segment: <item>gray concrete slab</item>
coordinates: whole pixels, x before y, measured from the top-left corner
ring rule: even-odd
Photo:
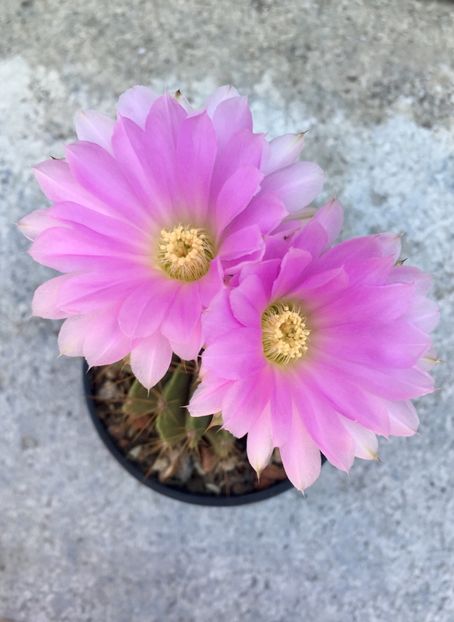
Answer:
[[[60,0],[2,0],[0,19],[0,220],[2,285],[0,335],[0,615],[22,622],[161,622],[248,621],[387,622],[449,622],[454,619],[454,438],[453,387],[453,138],[454,30],[452,3],[416,0],[391,1],[295,0],[282,1],[102,0],[67,2]],[[433,273],[443,318],[436,340],[444,364],[437,369],[439,392],[417,404],[422,422],[418,437],[381,442],[381,464],[357,463],[348,478],[329,466],[305,498],[294,492],[249,508],[217,509],[184,506],[141,487],[115,464],[93,432],[81,395],[80,361],[57,358],[57,324],[29,317],[32,291],[50,272],[33,264],[24,252],[27,244],[14,229],[16,219],[44,202],[29,172],[31,165],[51,154],[59,155],[70,136],[73,111],[88,106],[112,112],[115,96],[132,83],[148,83],[157,88],[181,88],[197,101],[218,84],[232,82],[250,96],[259,128],[273,133],[310,128],[306,156],[318,160],[329,171],[326,195],[337,194],[347,207],[346,235],[392,229],[406,233],[406,251],[412,262]]]

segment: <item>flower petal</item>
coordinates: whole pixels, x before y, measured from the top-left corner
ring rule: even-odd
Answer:
[[[278,170],[286,167],[298,160],[304,145],[304,133],[298,133],[296,134],[288,134],[280,136],[274,139],[269,143],[269,147],[263,160],[261,168],[266,176]]]
[[[217,150],[215,131],[209,117],[205,112],[196,116],[189,117],[182,122],[177,139],[176,153],[177,173],[182,203],[187,207],[187,218],[194,218],[194,214],[202,218],[206,217],[209,201],[211,179]]]
[[[210,344],[214,342],[219,338],[233,330],[237,329],[241,326],[234,316],[230,304],[229,293],[226,288],[219,291],[219,292],[212,301],[210,305],[203,315],[202,324],[206,343]]]
[[[221,232],[236,217],[245,209],[253,197],[258,192],[263,175],[256,167],[246,166],[237,169],[233,175],[225,182],[216,200],[215,213],[215,220],[218,232]]]
[[[265,360],[262,352],[261,343],[261,333],[257,330],[243,328],[239,328],[231,331],[216,340],[206,348],[203,357],[203,364],[205,369],[210,370],[214,373],[221,369],[226,379],[238,380],[242,378],[246,375],[252,374],[262,369],[265,365]]]
[[[74,123],[77,136],[79,140],[91,142],[98,145],[111,154],[112,150],[111,140],[115,122],[110,117],[92,110],[78,111],[75,116]]]
[[[66,150],[67,158],[71,171],[77,181],[89,192],[111,208],[114,213],[120,214],[141,225],[143,221],[144,208],[139,200],[138,195],[125,178],[123,171],[114,158],[99,146],[88,142],[79,142],[68,146]]]
[[[333,199],[318,209],[314,217],[317,222],[323,226],[328,236],[328,244],[332,244],[341,232],[343,221],[343,209],[340,203],[337,200]]]
[[[139,126],[143,128],[145,127],[145,122],[152,105],[157,98],[157,95],[150,89],[144,86],[138,85],[126,90],[120,97],[117,106],[117,113],[119,117],[126,117],[130,119]]]
[[[210,116],[212,116],[220,104],[225,101],[231,99],[235,97],[239,97],[239,93],[233,86],[229,85],[224,85],[219,87],[206,99],[204,107],[207,111]]]
[[[145,388],[150,389],[158,383],[164,376],[169,368],[172,357],[172,352],[168,340],[158,332],[153,335],[140,341],[139,344],[132,349],[130,358],[131,368],[134,374],[139,381]]]
[[[265,177],[262,187],[264,191],[271,192],[277,195],[280,200],[284,203],[289,212],[294,212],[308,205],[321,192],[324,181],[324,174],[321,168],[316,164],[312,162],[298,162],[279,170]]]
[[[328,460],[335,466],[341,470],[348,471],[352,465],[355,453],[355,444],[340,420],[341,416],[312,382],[310,371],[306,369],[304,375],[295,379],[294,388],[295,404],[307,430],[313,440]]]
[[[160,326],[172,303],[177,289],[176,285],[163,279],[161,281],[151,280],[147,283],[146,281],[139,284],[124,300],[120,308],[118,316],[118,320],[121,330],[128,336],[136,339],[146,337],[155,333]]]
[[[34,167],[34,171],[36,179],[45,195],[52,201],[71,201],[105,212],[109,210],[107,206],[81,186],[74,177],[71,172],[67,162],[60,160],[49,160],[39,164]]]
[[[234,288],[230,294],[230,302],[232,311],[237,320],[245,326],[249,326],[260,327],[261,317],[267,305],[267,297],[260,279],[255,275],[251,275],[242,280],[240,285]]]
[[[340,418],[341,423],[350,436],[354,444],[354,451],[356,457],[367,460],[377,460],[378,456],[378,441],[376,435],[359,424],[345,417]]]
[[[296,289],[301,280],[306,269],[310,264],[312,257],[309,252],[296,248],[290,248],[281,263],[281,268],[279,274],[274,282],[272,294],[273,298],[280,298],[289,295],[292,291]]]
[[[252,131],[252,115],[246,97],[231,97],[219,103],[212,114],[213,123],[215,128],[220,147],[226,145],[233,135],[244,129]]]
[[[177,286],[172,303],[163,319],[161,327],[161,332],[170,340],[168,341],[182,344],[186,341],[195,348],[198,343],[198,338],[194,344],[191,334],[194,331],[198,331],[201,320],[202,308],[199,286],[197,282]],[[190,359],[196,358],[199,348],[192,352]]]
[[[221,412],[223,399],[226,392],[232,384],[232,381],[227,381],[223,379],[203,379],[202,383],[198,386],[191,398],[188,408],[190,415],[195,417],[211,415]]]
[[[390,421],[390,434],[397,436],[411,436],[415,434],[419,425],[419,419],[414,406],[410,401],[406,401],[402,402],[390,402],[387,404]]]
[[[284,468],[289,479],[298,490],[303,491],[313,484],[319,476],[321,468],[321,460],[320,451],[310,437],[306,429],[298,412],[294,410],[292,419],[291,430],[288,436],[287,442],[279,448]]]
[[[219,255],[223,263],[235,260],[235,264],[238,264],[240,259],[248,257],[256,253],[263,254],[265,245],[262,233],[257,225],[253,225],[237,231],[231,234],[224,239],[219,250]]]
[[[274,444],[271,429],[269,408],[265,407],[264,411],[261,414],[252,424],[247,435],[247,454],[249,462],[257,473],[259,475],[264,468],[268,465],[274,448]]]
[[[50,319],[60,319],[66,317],[66,313],[61,310],[59,306],[59,299],[58,299],[61,287],[72,276],[68,275],[61,275],[45,282],[35,290],[32,303],[32,314],[35,316]]]

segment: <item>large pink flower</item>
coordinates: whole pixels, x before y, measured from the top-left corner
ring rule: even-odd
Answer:
[[[261,259],[264,251],[263,235],[275,228],[285,216],[308,205],[321,189],[324,175],[316,164],[297,161],[302,147],[302,136],[284,136],[267,143],[263,135],[253,133],[251,113],[246,100],[230,87],[219,88],[200,111],[193,111],[169,95],[158,97],[144,87],[134,87],[120,97],[116,122],[95,112],[81,113],[75,120],[79,140],[67,147],[64,160],[49,160],[35,167],[38,181],[53,206],[32,213],[19,223],[24,233],[34,241],[29,252],[36,261],[64,273],[39,287],[33,299],[33,314],[52,319],[66,318],[58,339],[62,354],[86,357],[90,365],[110,364],[130,353],[133,372],[145,386],[151,387],[166,373],[173,351],[184,359],[194,359],[202,345],[200,314],[222,285],[225,269],[232,273],[248,261]]]
[[[190,413],[195,416],[221,411],[225,428],[238,437],[247,434],[248,459],[258,472],[266,465],[274,447],[279,447],[287,475],[298,489],[306,489],[319,476],[321,461],[320,450],[338,469],[349,470],[355,456],[371,460],[377,456],[377,435],[412,435],[417,428],[418,420],[411,399],[433,391],[433,381],[427,371],[432,362],[430,332],[438,318],[436,305],[425,296],[430,280],[419,270],[399,264],[400,241],[398,237],[385,234],[352,239],[335,246],[330,245],[341,227],[342,211],[337,201],[326,206],[298,233],[293,236],[290,247],[283,239],[271,238],[263,262],[243,267],[235,287],[226,288],[218,295],[206,313],[204,325],[207,346],[202,358],[202,382],[191,400]]]

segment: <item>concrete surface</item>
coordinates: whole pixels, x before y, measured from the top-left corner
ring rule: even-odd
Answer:
[[[451,622],[454,618],[454,558],[453,267],[453,88],[454,28],[452,3],[417,0],[289,0],[285,1],[107,0],[2,0],[0,11],[1,324],[0,407],[0,615],[21,622],[219,622],[280,621],[337,622]],[[13,222],[44,202],[29,172],[31,165],[51,154],[58,155],[71,135],[72,112],[87,105],[111,112],[117,94],[134,82],[182,89],[197,102],[217,84],[232,82],[251,97],[259,127],[275,134],[287,129],[309,129],[306,156],[320,161],[329,174],[326,195],[337,194],[347,207],[347,234],[391,229],[406,232],[406,252],[412,261],[435,274],[435,292],[444,318],[436,338],[443,363],[436,372],[440,391],[417,404],[423,422],[418,437],[381,442],[381,464],[357,463],[348,478],[328,466],[305,499],[294,491],[255,506],[231,509],[189,507],[161,497],[140,486],[114,463],[94,433],[81,396],[80,361],[57,358],[57,324],[29,318],[32,291],[50,273],[31,262]]]

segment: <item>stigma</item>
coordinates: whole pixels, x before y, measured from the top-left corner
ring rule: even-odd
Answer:
[[[270,361],[285,366],[302,358],[307,353],[309,338],[311,332],[307,326],[307,320],[299,306],[291,302],[276,302],[269,306],[262,315],[261,325],[262,329],[262,344],[265,357]]]
[[[185,282],[192,282],[198,280],[207,274],[211,261],[214,257],[215,252],[214,245],[208,233],[203,229],[183,225],[179,225],[171,229],[162,229],[159,236],[157,260],[160,267],[170,278]]]

